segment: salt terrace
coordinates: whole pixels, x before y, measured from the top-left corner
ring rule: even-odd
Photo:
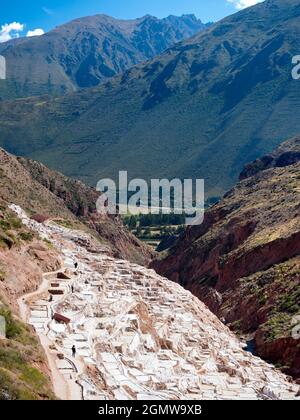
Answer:
[[[243,350],[243,344],[201,302],[180,286],[161,277],[151,270],[110,256],[107,248],[98,244],[85,233],[61,227],[51,222],[41,224],[29,219],[23,210],[16,206],[10,206],[28,227],[39,233],[41,237],[51,241],[60,252],[63,259],[63,272],[45,275],[47,290],[28,301],[30,312],[28,322],[34,326],[48,352],[50,351],[55,360],[56,367],[67,382],[77,384],[78,390],[69,398],[108,400],[150,400],[183,399],[187,400],[210,399],[295,399],[299,387],[283,374],[262,360]],[[53,319],[54,314],[63,315],[65,322]],[[71,355],[74,344],[76,348],[76,356]],[[74,262],[78,262],[78,269],[74,271]],[[53,298],[48,299],[50,289]]]

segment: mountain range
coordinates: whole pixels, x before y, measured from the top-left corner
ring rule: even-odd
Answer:
[[[152,58],[178,42],[189,37],[206,28],[204,24],[193,15],[171,16],[161,19],[148,15],[135,20],[120,20],[104,15],[97,15],[74,20],[61,26],[39,37],[21,38],[0,44],[0,53],[6,58],[7,66],[7,83],[0,83],[0,97],[6,99],[45,94],[59,95],[75,91],[81,88],[95,86],[126,70],[136,64]]]
[[[244,165],[252,160],[269,152],[287,138],[300,133],[300,83],[292,78],[292,57],[300,52],[300,6],[298,0],[268,0],[224,19],[186,41],[179,43],[151,61],[138,65],[94,88],[86,89],[55,99],[44,97],[24,99],[12,102],[1,101],[0,106],[0,145],[15,154],[32,157],[70,176],[81,179],[92,186],[100,179],[109,177],[117,179],[119,170],[128,170],[129,177],[145,178],[205,178],[207,197],[220,196],[234,185]]]

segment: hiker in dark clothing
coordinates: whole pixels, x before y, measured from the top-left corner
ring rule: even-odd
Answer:
[[[74,359],[76,356],[76,349],[75,345],[73,345],[72,350],[72,355]]]
[[[74,286],[72,284],[71,289],[72,295],[74,292]]]
[[[53,296],[51,295],[50,295],[49,300],[50,304],[53,300]]]
[[[74,264],[75,269],[77,270],[78,266],[78,263],[76,261]]]

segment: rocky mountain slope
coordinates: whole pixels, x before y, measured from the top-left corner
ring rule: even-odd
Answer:
[[[253,162],[246,165],[240,176],[240,180],[242,180],[251,177],[264,170],[272,168],[279,168],[288,166],[298,162],[300,159],[300,138],[297,137],[292,139],[285,142],[276,149],[271,153]]]
[[[23,225],[13,212],[9,210],[5,202],[0,199],[0,334],[0,400],[41,399],[51,399],[55,398],[50,380],[50,372],[46,360],[45,354],[32,330],[21,322],[16,316],[18,312],[17,298],[26,293],[37,288],[41,280],[43,272],[56,270],[60,267],[61,261],[58,254],[50,244],[39,239],[37,235]],[[6,340],[1,336],[3,317],[6,323]]]
[[[27,229],[24,228],[18,219],[12,212],[8,210],[8,203],[1,199],[0,214],[0,295],[4,300],[16,313],[17,309],[17,298],[21,295],[36,288],[40,281],[43,272],[54,271],[60,267],[60,260],[58,255],[50,245],[46,242],[38,240],[36,236]]]
[[[218,203],[206,212],[204,223],[200,226],[189,228],[164,260],[155,262],[154,266],[157,271],[190,290],[204,302],[215,313],[235,330],[241,333],[254,335],[256,353],[266,359],[276,363],[296,378],[300,378],[300,340],[298,330],[300,319],[300,166],[299,145],[299,137],[284,144],[273,153],[247,166],[242,175],[243,180]]]
[[[299,387],[272,366],[244,351],[240,342],[201,302],[181,287],[138,265],[110,257],[104,248],[96,253],[90,251],[93,240],[89,235],[48,222],[43,224],[34,222],[19,206],[10,206],[24,225],[59,249],[63,262],[62,271],[45,278],[45,287],[33,296],[25,297],[24,302],[28,308],[28,320],[36,330],[52,363],[51,370],[55,371],[56,385],[61,379],[74,398],[88,400],[200,400],[204,399],[215,400],[296,399]],[[73,260],[79,261],[79,268],[74,272]],[[71,349],[74,343],[77,351],[74,358]],[[49,303],[49,286],[54,299]],[[56,313],[52,320],[51,313]]]
[[[147,16],[134,20],[119,20],[103,15],[96,15],[75,20],[59,27],[40,37],[16,39],[0,45],[0,53],[7,59],[7,83],[0,82],[0,97],[8,99],[15,97],[22,97],[45,94],[62,94],[75,91],[79,88],[95,86],[117,74],[122,72],[134,65],[152,58],[178,42],[189,37],[207,27],[193,15],[185,15],[181,17],[170,16],[164,19],[158,19],[152,16]]]
[[[89,248],[90,253],[97,252],[97,244],[109,254],[126,258],[145,263],[151,256],[150,251],[128,232],[117,218],[97,215],[95,209],[98,193],[80,182],[72,180],[58,173],[52,171],[37,162],[15,157],[0,148],[0,317],[4,317],[6,322],[6,340],[1,336],[2,318],[0,320],[0,400],[54,399],[55,397],[50,380],[50,371],[47,357],[32,329],[21,322],[18,316],[19,312],[18,300],[25,294],[31,293],[39,287],[45,274],[60,269],[62,260],[58,250],[46,238],[40,238],[34,232],[23,225],[18,217],[8,207],[12,202],[24,206],[32,218],[41,222],[50,219],[59,225],[67,226],[89,233],[93,236],[96,245]]]
[[[42,218],[55,218],[64,224],[93,232],[99,240],[106,243],[116,255],[141,263],[146,263],[151,257],[151,253],[147,247],[139,242],[123,225],[119,218],[100,215],[96,213],[96,204],[99,194],[90,187],[85,186],[82,182],[70,179],[59,173],[50,170],[40,163],[34,161],[16,157],[1,149],[0,154],[1,170],[0,183],[0,198],[8,203],[12,202],[21,205],[34,216],[42,216]]]
[[[130,177],[149,178],[197,177],[206,179],[206,191],[208,196],[220,196],[235,184],[244,164],[268,153],[286,139],[300,133],[300,82],[292,79],[292,57],[300,52],[300,9],[298,0],[269,0],[233,15],[217,23],[205,31],[175,46],[146,64],[139,65],[99,87],[81,91],[52,101],[43,98],[27,99],[9,103],[3,101],[0,105],[0,144],[12,152],[21,155],[30,156],[73,177],[78,177],[93,186],[99,179],[110,177],[117,178],[118,171],[128,169]]]

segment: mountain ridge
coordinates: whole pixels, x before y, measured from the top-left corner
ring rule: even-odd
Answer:
[[[0,103],[0,144],[13,153],[32,157],[70,176],[84,180],[88,185],[96,185],[99,179],[106,178],[118,179],[119,170],[128,170],[129,178],[205,178],[207,197],[221,196],[235,184],[242,169],[245,164],[271,151],[284,140],[300,133],[300,84],[291,78],[292,56],[300,52],[300,8],[297,0],[273,0],[264,2],[224,19],[189,40],[180,43],[145,64],[139,64],[99,86],[67,95],[63,98],[53,100],[43,97]]]
[[[95,86],[138,63],[152,58],[177,42],[194,34],[198,31],[205,29],[206,25],[193,15],[184,15],[180,17],[170,16],[161,20],[149,15],[138,19],[128,20],[121,20],[105,15],[96,15],[75,19],[54,29],[39,37],[21,38],[0,44],[0,54],[6,57],[7,67],[7,79],[6,84],[0,83],[0,98],[5,99],[45,94],[59,95],[75,91],[81,88]]]

